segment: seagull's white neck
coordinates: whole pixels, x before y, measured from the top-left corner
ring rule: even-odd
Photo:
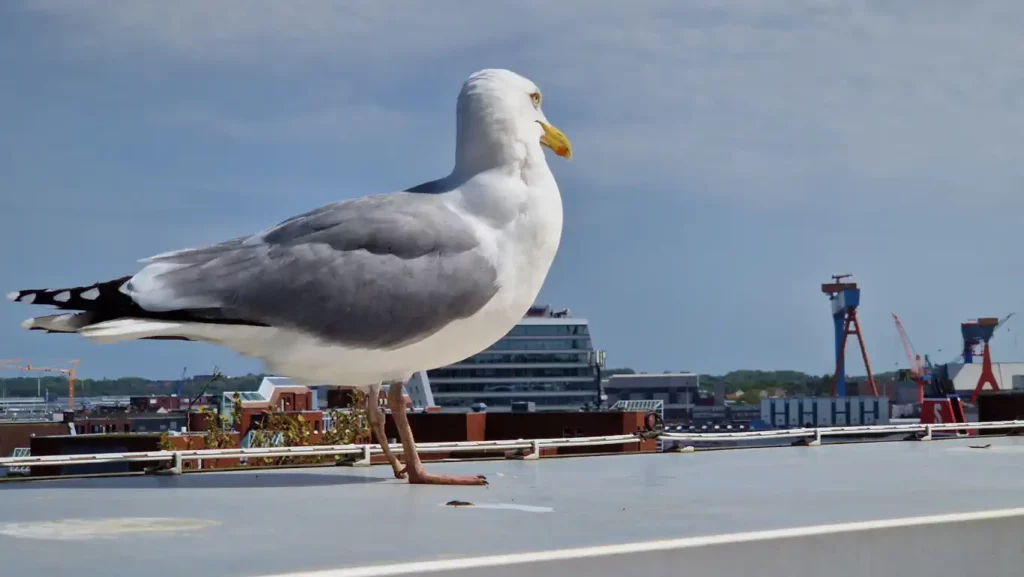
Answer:
[[[487,221],[492,227],[503,228],[513,222],[524,218],[531,221],[530,226],[541,226],[546,229],[542,234],[559,234],[561,229],[561,200],[559,190],[540,143],[532,144],[520,141],[512,148],[494,156],[474,155],[472,146],[465,146],[466,155],[455,166],[452,173],[446,179],[445,189],[459,189],[458,202],[463,209]]]
[[[526,156],[525,147],[514,139],[511,134],[486,122],[459,122],[457,128],[454,172],[467,177],[473,175],[508,166],[521,165]],[[486,123],[492,126],[480,126]]]

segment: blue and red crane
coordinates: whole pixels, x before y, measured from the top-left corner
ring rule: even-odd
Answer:
[[[981,374],[973,392],[970,402],[975,404],[980,393],[988,383],[994,391],[1000,389],[993,370],[990,349],[990,341],[996,331],[1016,313],[1011,313],[1001,320],[995,317],[985,317],[961,323],[961,331],[963,343],[962,356],[964,364],[972,364],[977,353],[976,347],[982,346],[982,361]]]
[[[846,396],[845,353],[847,338],[851,335],[856,335],[860,347],[869,385],[873,396],[878,396],[877,389],[857,314],[860,298],[860,290],[855,282],[843,282],[853,275],[847,274],[832,275],[832,282],[821,284],[821,291],[829,296],[835,333],[835,372],[832,388],[832,396]]]

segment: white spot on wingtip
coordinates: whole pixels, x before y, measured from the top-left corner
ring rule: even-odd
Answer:
[[[70,298],[70,291],[63,291],[54,296],[54,300],[60,302],[67,302]]]
[[[99,297],[99,291],[96,287],[88,290],[80,294],[81,298],[89,300],[93,300]]]
[[[18,297],[19,297],[20,293],[19,291],[13,291],[6,294],[7,299],[13,301],[17,301]]]
[[[21,322],[21,327],[24,329],[31,329],[34,325],[35,327],[35,318],[29,318]]]
[[[35,293],[28,293],[28,294],[21,298],[18,302],[24,303],[27,304],[31,304],[35,301],[36,295]]]

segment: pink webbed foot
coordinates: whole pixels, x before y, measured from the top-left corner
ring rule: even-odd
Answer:
[[[469,476],[440,475],[422,472],[418,473],[411,473],[409,476],[409,484],[449,485],[472,486],[486,486],[490,484],[483,475]]]

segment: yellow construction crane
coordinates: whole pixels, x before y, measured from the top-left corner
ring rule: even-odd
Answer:
[[[55,373],[66,375],[68,383],[69,410],[74,411],[76,369],[81,359],[76,359],[69,361],[70,367],[66,368],[42,367],[33,365],[28,361],[23,361],[19,359],[7,359],[5,360],[0,360],[0,369],[13,370],[18,370],[26,372],[42,372]]]

